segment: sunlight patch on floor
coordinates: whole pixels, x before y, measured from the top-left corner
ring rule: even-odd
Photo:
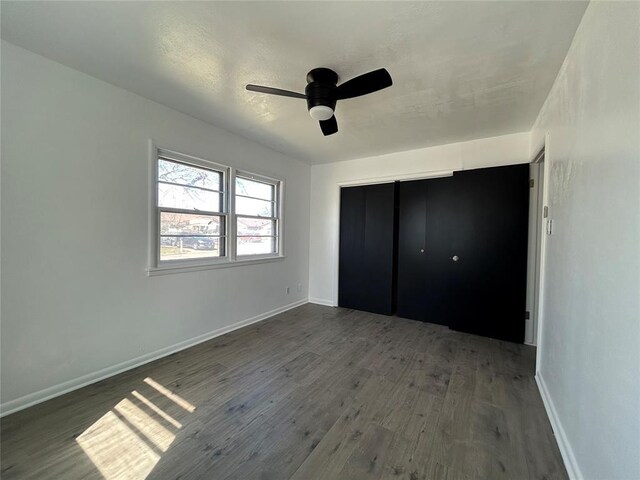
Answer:
[[[182,424],[168,414],[158,407],[152,402],[135,390],[131,394],[139,400],[139,401],[143,403],[160,416],[177,428],[181,428]]]
[[[146,383],[168,398],[175,402],[179,406],[191,413],[195,410],[196,407],[178,395],[172,392],[162,385],[152,379],[148,377],[144,379],[145,384]]]
[[[160,459],[162,454],[168,450],[175,439],[177,431],[182,427],[182,423],[166,412],[155,403],[138,391],[132,390],[132,399],[124,398],[101,418],[79,435],[76,441],[106,480],[143,480],[148,476]],[[168,399],[190,413],[194,411],[196,407],[151,378],[147,377],[144,382]]]
[[[119,413],[144,437],[155,445],[163,452],[167,450],[175,438],[175,435],[170,432],[160,424],[134,404],[129,399],[124,399],[114,407],[114,410]]]
[[[137,435],[114,413],[109,411],[77,438],[77,442],[105,478],[106,480],[125,479],[139,480],[146,478],[160,458],[146,442]]]

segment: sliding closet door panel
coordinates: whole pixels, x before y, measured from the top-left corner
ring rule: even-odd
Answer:
[[[427,262],[427,267],[425,303],[426,321],[443,325],[449,325],[451,314],[451,305],[453,301],[450,283],[451,267],[449,257],[451,241],[452,224],[455,220],[456,211],[455,206],[455,190],[452,185],[453,177],[427,180],[426,201],[427,208],[425,253]]]
[[[521,343],[524,339],[525,315],[529,193],[528,189],[529,165],[521,165],[456,172],[454,182],[457,202],[455,220],[452,226],[451,258],[457,257],[457,261],[450,260],[451,272],[450,279],[453,298],[451,328],[477,334]]]
[[[394,209],[394,183],[356,187],[341,188],[340,248],[339,263],[339,306],[389,315],[393,312]]]
[[[361,305],[364,294],[363,280],[364,276],[363,272],[364,260],[364,245],[365,209],[366,196],[364,188],[360,187],[341,188],[340,220],[339,269],[339,305],[350,308],[357,308],[356,305]]]
[[[397,293],[397,314],[401,317],[447,325],[449,321],[449,308],[451,300],[449,285],[449,269],[448,257],[450,246],[450,225],[454,211],[454,193],[451,186],[451,177],[417,181],[401,182],[399,187]]]
[[[363,282],[366,286],[363,310],[389,315],[393,313],[393,294],[394,212],[394,183],[365,186],[366,196],[364,242],[364,275]]]
[[[397,305],[397,313],[399,317],[425,321],[426,317],[425,302],[427,261],[424,252],[426,233],[426,181],[400,182],[398,198],[399,207],[398,214],[398,230]]]

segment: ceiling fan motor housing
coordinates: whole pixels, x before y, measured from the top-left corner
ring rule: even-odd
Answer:
[[[335,92],[338,79],[338,75],[332,70],[325,68],[318,68],[310,71],[307,75],[307,85],[305,89],[305,93],[307,97],[307,104],[309,110],[317,106],[325,106],[335,110],[336,102],[336,97]]]

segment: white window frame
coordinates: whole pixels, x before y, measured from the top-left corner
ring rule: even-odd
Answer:
[[[172,266],[186,266],[208,264],[216,264],[226,260],[229,254],[229,237],[228,233],[229,215],[228,194],[229,190],[230,168],[210,161],[158,148],[154,164],[154,197],[155,221],[155,267]],[[220,238],[224,254],[218,257],[210,257],[187,259],[162,260],[160,255],[161,249],[160,218],[162,212],[167,212],[191,214],[199,214],[197,210],[180,209],[159,206],[158,197],[158,186],[160,181],[158,177],[158,162],[162,159],[219,173],[222,177],[221,186],[221,207],[219,212],[200,212],[206,215],[213,215],[220,216],[223,222]]]
[[[245,261],[251,259],[259,259],[272,258],[281,256],[282,248],[282,216],[283,182],[282,180],[241,170],[237,170],[233,169],[232,204],[233,205],[231,219],[233,226],[233,250],[234,258],[238,261]],[[276,252],[267,254],[253,254],[237,255],[237,248],[238,236],[236,230],[238,217],[246,218],[267,219],[275,221],[275,242]],[[243,178],[274,186],[274,205],[273,212],[274,216],[270,217],[264,217],[239,214],[235,211],[235,203],[236,195],[235,186],[237,177]],[[249,199],[255,197],[245,197]],[[264,201],[264,199],[255,199]]]
[[[151,140],[150,157],[150,190],[149,201],[150,205],[149,226],[149,266],[147,270],[148,275],[152,276],[203,270],[277,261],[284,259],[283,211],[284,199],[284,180],[265,175],[237,169],[212,161],[160,147]],[[224,256],[189,259],[160,260],[160,211],[175,211],[177,210],[158,206],[158,163],[160,158],[222,173],[222,212],[205,212],[221,216],[224,222],[224,234],[220,236],[224,243]],[[237,176],[274,185],[276,190],[274,195],[277,236],[277,252],[273,254],[247,255],[236,256],[237,241],[236,228],[237,217],[235,211],[235,180]],[[186,214],[199,212],[185,210]]]

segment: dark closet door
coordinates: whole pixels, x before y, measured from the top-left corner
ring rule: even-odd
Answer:
[[[341,189],[339,264],[339,306],[388,315],[393,314],[394,256],[394,231],[395,185],[391,184],[370,185],[357,187],[346,187]]]
[[[397,281],[397,314],[401,317],[446,325],[458,330],[516,342],[524,341],[528,215],[528,164],[457,172],[453,177],[406,182],[401,182],[399,189],[399,219]]]
[[[449,283],[452,295],[450,328],[462,331],[520,343],[524,342],[526,298],[526,283],[529,193],[529,164],[473,170],[458,172],[453,176],[456,201],[456,214],[452,223]]]
[[[449,280],[451,267],[449,258],[451,239],[451,226],[455,216],[455,193],[452,183],[452,177],[426,180],[401,182],[399,187],[398,234],[397,315],[401,317],[433,323],[448,325],[452,298]]]

